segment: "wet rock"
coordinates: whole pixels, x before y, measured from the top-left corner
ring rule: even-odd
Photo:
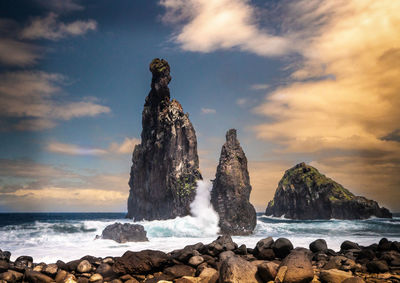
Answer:
[[[213,183],[213,187],[211,193],[211,202],[215,210],[219,215],[219,225],[222,234],[239,235],[247,235],[252,233],[256,225],[256,211],[249,201],[251,189],[250,180],[247,167],[247,159],[243,151],[237,138],[235,129],[230,129],[226,134],[226,141],[222,148],[218,167],[217,168],[216,177]]]
[[[315,253],[322,252],[326,252],[328,249],[326,241],[323,239],[318,239],[314,241],[309,245],[310,250]]]
[[[198,277],[200,278],[202,283],[216,283],[219,277],[219,275],[218,271],[213,268],[204,268],[200,273]]]
[[[60,260],[57,260],[56,265],[57,265],[59,269],[65,270],[69,270],[68,267],[68,265],[64,262]]]
[[[232,251],[226,251],[219,254],[219,259],[221,262],[227,259],[227,258],[235,256],[235,253]]]
[[[8,262],[4,260],[0,260],[0,273],[4,272],[8,270],[9,266]]]
[[[342,251],[351,250],[360,250],[360,248],[358,244],[350,241],[344,241],[341,245],[341,249]]]
[[[164,269],[163,273],[168,276],[171,276],[172,280],[173,279],[185,276],[194,276],[196,271],[195,269],[190,266],[186,265],[173,265],[175,266],[168,267]]]
[[[77,279],[76,279],[75,275],[68,273],[64,279],[64,281],[62,282],[67,283],[77,283]]]
[[[301,163],[286,171],[279,183],[274,196],[274,199],[270,201],[266,210],[266,215],[271,215],[277,217],[285,216],[285,218],[298,219],[329,219],[333,218],[340,219],[365,219],[374,216],[387,218],[391,218],[392,214],[385,208],[381,208],[376,201],[370,200],[360,196],[356,196],[341,185],[323,175],[315,168],[304,163]]]
[[[272,248],[276,257],[281,258],[281,259],[287,256],[293,248],[293,246],[289,239],[283,238],[279,238],[273,243]]]
[[[376,273],[383,273],[389,271],[389,268],[386,262],[387,261],[381,260],[374,260],[370,262],[368,262],[366,266],[369,272]]]
[[[110,265],[106,263],[101,263],[98,267],[97,266],[96,273],[100,274],[104,277],[102,278],[108,279],[116,277],[116,273],[115,273]]]
[[[116,223],[109,225],[103,230],[102,235],[102,239],[110,239],[115,241],[119,243],[131,242],[135,242],[148,241],[148,239],[146,236],[146,232],[143,226],[138,224],[134,224],[126,223],[123,224],[119,223]]]
[[[234,252],[235,252],[235,254],[241,255],[245,255],[247,254],[247,250],[246,245],[243,244],[237,248]]]
[[[227,282],[241,282],[254,283],[261,282],[256,276],[257,270],[256,266],[241,258],[237,256],[232,256],[223,261],[221,265],[220,270],[219,282],[223,283]]]
[[[90,262],[87,260],[82,260],[78,265],[76,269],[79,273],[86,273],[91,271],[92,270],[92,266]]]
[[[331,283],[341,283],[345,280],[353,277],[351,272],[347,272],[335,269],[331,269],[327,270],[322,270],[320,274],[320,278],[322,282]]]
[[[89,278],[89,282],[94,283],[98,283],[103,282],[103,278],[101,274],[96,273],[94,274]]]
[[[198,180],[202,179],[199,169],[199,163],[197,151],[197,140],[195,132],[187,114],[185,114],[179,102],[175,100],[170,101],[170,93],[168,85],[171,79],[168,61],[156,58],[151,62],[150,67],[152,74],[151,90],[146,99],[142,115],[142,124],[141,143],[135,146],[132,159],[132,164],[129,183],[130,191],[128,202],[128,218],[132,218],[136,221],[162,219],[169,219],[190,214],[190,203],[194,200]]]
[[[64,270],[59,270],[57,273],[56,277],[55,278],[56,283],[60,283],[64,282],[64,280],[66,277],[68,273]]]
[[[256,246],[254,250],[254,254],[258,259],[271,260],[275,258],[275,254],[272,248],[274,241],[272,237],[268,237],[268,238],[263,239],[258,242],[257,242]]]
[[[42,272],[52,277],[53,277],[57,274],[58,268],[57,264],[48,264],[47,266],[46,264],[42,270]]]
[[[126,251],[122,257],[116,258],[115,262],[113,266],[113,271],[119,274],[142,274],[150,272],[150,271],[159,269],[163,267],[169,261],[169,257],[164,253],[160,251],[148,250],[144,250],[139,252]]]
[[[305,282],[303,283],[309,282],[313,279],[314,275],[314,271],[313,270],[311,261],[308,254],[303,250],[294,250],[281,262],[280,267],[286,266],[287,270],[285,274],[283,282],[288,283],[300,283]]]
[[[208,252],[210,255],[215,256],[224,251],[232,251],[236,249],[237,248],[237,244],[233,242],[231,237],[228,235],[222,235],[217,238],[217,239],[207,246]]]
[[[0,260],[3,260],[8,262],[10,261],[11,253],[8,251],[4,251],[0,250]]]
[[[72,261],[71,261],[67,263],[66,264],[68,268],[68,272],[69,271],[71,272],[76,270],[77,268],[77,267],[81,261],[82,260],[74,260]]]
[[[273,262],[265,262],[261,264],[260,263],[257,267],[258,269],[258,273],[260,276],[264,281],[264,282],[273,281],[276,276],[278,271],[279,265]]]
[[[54,280],[50,277],[46,275],[39,272],[34,271],[30,270],[27,270],[26,269],[24,279],[25,277],[25,281],[32,283],[47,283],[54,282]]]

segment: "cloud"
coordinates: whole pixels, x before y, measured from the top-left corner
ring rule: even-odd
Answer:
[[[279,146],[279,153],[289,155],[302,154],[324,169],[328,175],[337,175],[343,182],[344,187],[348,184],[359,193],[367,192],[369,197],[381,199],[395,207],[391,201],[400,182],[393,168],[399,168],[400,160],[400,144],[393,138],[400,123],[400,101],[398,97],[400,90],[399,48],[400,44],[400,16],[397,12],[400,8],[400,2],[387,1],[333,1],[315,1],[297,1],[288,9],[289,13],[285,18],[286,26],[309,26],[313,32],[303,31],[304,38],[298,43],[304,58],[292,65],[292,72],[285,84],[266,94],[264,102],[252,110],[266,121],[252,128],[259,139],[273,142]],[[343,160],[340,176],[336,173],[338,169],[328,163],[335,159]],[[358,171],[356,175],[349,164],[354,164]],[[381,197],[381,191],[387,191],[389,196]],[[385,180],[379,180],[379,174],[385,174]],[[374,179],[367,172],[375,172]]]
[[[246,0],[191,0],[187,1],[177,0],[162,0],[158,3],[165,8],[166,12],[163,17],[163,21],[177,26],[177,32],[173,39],[183,50],[197,52],[210,52],[218,50],[237,49],[263,56],[276,56],[290,53],[292,48],[290,42],[287,38],[277,36],[259,26],[256,19],[256,9]]]
[[[79,1],[70,0],[56,1],[40,0],[36,0],[39,4],[48,9],[52,11],[61,12],[59,13],[65,12],[80,11],[84,10],[84,7],[80,4],[76,3]]]
[[[130,154],[133,152],[134,148],[137,144],[140,144],[140,140],[136,138],[125,138],[123,142],[121,144],[117,143],[111,143],[110,148],[109,146],[109,151],[115,153],[121,154],[125,154],[129,153]]]
[[[269,88],[271,86],[268,84],[254,84],[250,86],[250,89],[253,90],[265,90]]]
[[[69,144],[57,142],[54,141],[49,143],[46,148],[50,152],[68,155],[73,155],[96,156],[100,156],[108,154],[132,154],[134,149],[135,145],[140,143],[140,140],[136,138],[125,138],[123,142],[121,143],[114,142],[110,144],[110,146],[106,149],[97,148],[83,147],[73,144]]]
[[[67,78],[59,74],[34,71],[14,71],[0,74],[0,117],[15,118],[19,120],[8,125],[8,129],[27,130],[40,130],[52,128],[56,125],[58,120],[68,120],[81,117],[93,117],[100,114],[109,113],[111,111],[109,107],[98,104],[94,98],[86,98],[81,101],[68,101],[58,96],[62,89],[61,86],[66,82]]]
[[[51,152],[64,154],[71,155],[102,155],[107,153],[107,151],[101,149],[93,148],[85,148],[74,145],[55,142],[51,142],[47,147],[47,150]]]
[[[92,30],[96,30],[97,26],[97,22],[93,20],[89,20],[85,21],[79,20],[69,23],[65,23],[58,21],[58,15],[52,12],[50,12],[47,16],[43,17],[37,17],[31,20],[31,21],[20,33],[21,38],[26,39],[41,39],[58,40],[65,37],[69,36],[73,36],[82,35]]]
[[[216,112],[216,110],[211,108],[201,108],[202,115],[203,114],[215,114]]]
[[[245,98],[240,98],[236,100],[236,104],[240,106],[242,106],[246,104],[247,103],[247,99]]]
[[[27,66],[34,65],[41,56],[40,56],[39,52],[40,48],[32,44],[28,43],[21,42],[13,39],[8,38],[0,39],[0,63],[7,66]]]

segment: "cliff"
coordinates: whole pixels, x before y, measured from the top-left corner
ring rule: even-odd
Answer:
[[[251,189],[250,180],[247,165],[247,159],[243,151],[237,138],[235,129],[230,129],[226,135],[226,142],[222,148],[218,168],[217,166],[216,178],[213,182],[213,186],[211,194],[211,203],[218,214],[220,218],[219,225],[223,234],[238,235],[244,235],[252,233],[256,225],[256,213],[254,208],[249,201]]]
[[[376,201],[370,200],[364,197],[356,196],[341,185],[322,174],[315,168],[304,163],[301,163],[286,171],[279,183],[275,193],[274,199],[270,201],[266,210],[266,215],[278,217],[284,216],[285,218],[298,219],[365,219],[373,216],[385,218],[392,218],[391,213],[385,208],[380,208]]]
[[[130,188],[127,217],[138,221],[143,220],[168,219],[187,215],[191,212],[189,205],[194,199],[196,188],[196,181],[202,178],[199,169],[196,134],[187,114],[184,113],[182,107],[178,101],[170,99],[170,93],[168,85],[171,80],[170,67],[167,61],[157,58],[150,63],[150,70],[152,74],[151,90],[146,99],[142,115],[142,124],[141,143],[136,146],[133,153],[129,184]]]

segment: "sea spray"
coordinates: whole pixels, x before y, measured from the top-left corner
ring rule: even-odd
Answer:
[[[214,210],[210,202],[210,192],[212,188],[212,185],[210,181],[197,181],[197,187],[195,199],[190,206],[192,216],[178,217],[167,220],[162,220],[144,221],[138,223],[142,224],[147,232],[147,236],[151,239],[153,237],[196,237],[215,236],[218,234],[219,230],[218,224],[219,220],[218,214]]]

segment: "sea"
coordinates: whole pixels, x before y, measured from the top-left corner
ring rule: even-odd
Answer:
[[[182,248],[186,245],[201,242],[205,244],[210,243],[218,237],[218,216],[213,210],[209,202],[209,196],[210,184],[199,184],[197,196],[191,207],[192,215],[173,219],[135,222],[131,219],[125,219],[126,212],[116,213],[0,213],[0,249],[12,252],[11,260],[15,260],[18,256],[29,255],[33,257],[35,262],[53,263],[59,260],[68,261],[78,259],[86,255],[91,255],[100,257],[113,256],[120,256],[128,250],[137,251],[148,249],[154,249],[166,252]],[[394,214],[393,219],[386,219],[372,218],[364,220],[291,220],[283,218],[266,217],[263,213],[257,213],[257,224],[253,234],[249,236],[236,236],[231,238],[239,245],[244,244],[250,248],[254,248],[257,242],[261,239],[271,236],[275,239],[282,237],[288,238],[295,247],[308,247],[313,240],[321,238],[326,240],[329,248],[338,251],[342,242],[348,240],[356,242],[362,245],[369,245],[377,242],[384,237],[392,241],[400,241],[400,214]],[[137,223],[143,225],[147,232],[148,242],[130,242],[120,244],[112,240],[96,239],[96,235],[100,235],[105,227],[116,222],[125,223]]]

